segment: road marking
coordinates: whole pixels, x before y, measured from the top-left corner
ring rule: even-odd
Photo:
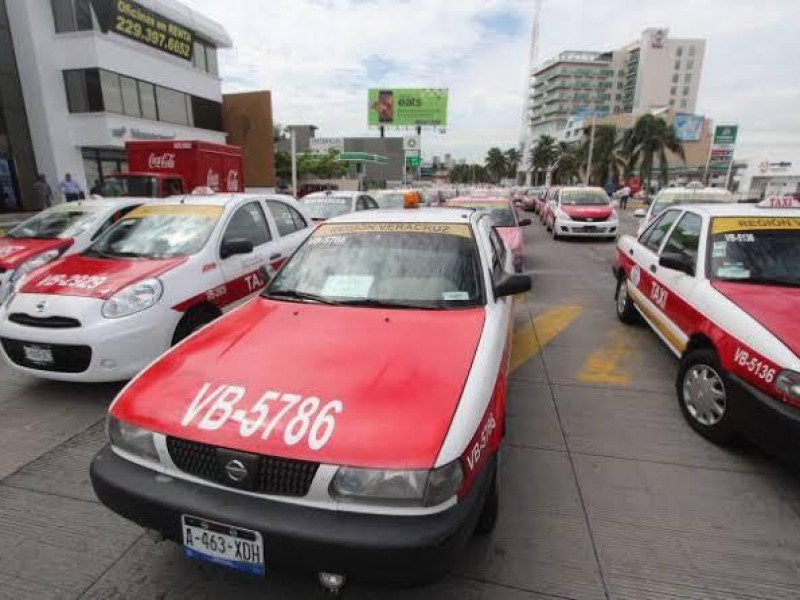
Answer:
[[[583,311],[582,307],[569,305],[550,309],[537,316],[531,324],[530,319],[526,325],[514,332],[513,341],[513,347],[511,359],[511,372],[515,370],[534,356],[546,345],[571,324]]]
[[[612,331],[607,334],[605,343],[589,356],[578,375],[578,380],[585,383],[600,383],[625,387],[629,385],[631,373],[625,366],[630,365],[631,349],[631,340],[618,331]]]

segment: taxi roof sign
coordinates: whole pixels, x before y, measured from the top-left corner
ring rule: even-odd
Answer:
[[[761,208],[785,208],[789,209],[794,208],[800,208],[800,200],[793,196],[774,196],[764,199],[756,205]]]

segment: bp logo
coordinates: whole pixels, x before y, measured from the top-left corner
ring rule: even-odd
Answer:
[[[633,267],[630,273],[630,280],[633,285],[638,288],[639,286],[641,275],[640,267],[638,265]]]

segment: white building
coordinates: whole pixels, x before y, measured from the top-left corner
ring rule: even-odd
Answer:
[[[221,87],[217,67],[217,48],[232,46],[229,36],[220,25],[174,0],[5,0],[18,77],[35,165],[14,155],[13,147],[25,148],[24,132],[9,135],[12,152],[6,152],[16,173],[17,186],[27,207],[36,207],[29,188],[34,170],[44,174],[53,189],[68,171],[86,191],[101,177],[126,168],[124,142],[136,139],[189,139],[225,143],[221,106]],[[0,160],[3,147],[0,128]]]
[[[759,197],[780,196],[800,193],[800,160],[788,160],[784,157],[778,158],[766,158],[762,160],[752,160],[748,162],[748,167],[743,176],[739,190],[742,194],[753,197]]]

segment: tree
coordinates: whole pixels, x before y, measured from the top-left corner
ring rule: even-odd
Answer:
[[[289,152],[285,151],[280,151],[275,153],[275,169],[277,178],[283,180],[289,180],[291,177],[291,156]]]
[[[593,185],[604,186],[610,178],[615,184],[626,169],[626,159],[624,158],[616,126],[612,124],[602,124],[595,127],[594,140],[592,155],[591,171],[588,178],[588,184]],[[584,130],[584,143],[588,146],[590,144],[591,128],[587,126]]]
[[[539,182],[538,173],[545,172],[552,166],[558,158],[558,151],[555,139],[551,136],[545,134],[540,137],[530,156],[530,160],[529,169],[534,171],[534,184],[538,186]]]
[[[506,165],[506,177],[516,179],[518,170],[521,160],[521,155],[518,149],[514,148],[511,148],[505,151]]]
[[[339,152],[336,150],[331,150],[324,154],[306,152],[298,156],[297,163],[298,175],[310,175],[322,179],[329,179],[340,178],[347,174],[348,169],[347,164],[337,161]]]
[[[652,173],[656,158],[660,167],[659,180],[664,186],[668,180],[668,152],[672,152],[685,162],[685,155],[683,147],[674,130],[662,117],[650,114],[645,114],[638,119],[628,135],[623,137],[623,152],[628,158],[630,172],[638,164],[640,179],[647,182],[647,189],[651,189]]]
[[[507,172],[507,156],[497,147],[492,147],[488,152],[485,161],[485,166],[486,170],[494,182],[498,182],[504,177]]]
[[[285,131],[282,125],[275,123],[273,126],[273,142],[278,142],[282,140],[284,136]]]
[[[579,144],[572,144],[562,141],[557,144],[558,157],[553,168],[552,175],[552,179],[553,183],[562,184],[568,184],[573,183],[581,178],[581,173],[586,161],[586,146]]]

